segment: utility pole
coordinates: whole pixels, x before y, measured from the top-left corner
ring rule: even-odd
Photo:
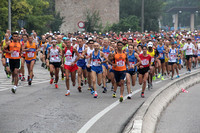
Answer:
[[[142,4],[141,13],[141,32],[144,32],[144,0],[142,0]]]
[[[11,0],[8,0],[8,28],[10,31],[11,33]]]

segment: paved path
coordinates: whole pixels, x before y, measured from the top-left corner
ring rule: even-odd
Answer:
[[[181,93],[167,108],[163,113],[161,117],[160,121],[158,124],[156,133],[199,133],[200,131],[200,105],[199,107],[200,99],[200,84],[198,84],[188,89],[189,93]]]
[[[112,98],[112,91],[110,90],[111,86],[108,84],[108,91],[106,94],[100,93],[104,90],[100,87],[98,87],[98,91],[99,97],[95,100],[87,89],[87,86],[83,86],[82,93],[77,92],[77,87],[71,87],[71,94],[69,97],[63,96],[66,92],[65,86],[65,82],[59,79],[59,89],[55,89],[54,86],[49,84],[49,78],[50,80],[49,72],[45,69],[40,67],[40,63],[38,61],[35,66],[34,73],[35,75],[32,86],[28,86],[26,82],[22,82],[15,95],[10,92],[11,84],[11,79],[7,79],[2,66],[0,63],[0,108],[0,132],[12,132],[55,132],[64,133],[68,132],[73,133],[78,131],[82,132],[86,131],[90,133],[105,133],[103,132],[116,133],[121,132],[126,124],[130,118],[146,99],[148,97],[154,92],[161,87],[172,80],[167,79],[163,81],[157,79],[154,83],[154,89],[150,90],[151,91],[146,90],[144,99],[140,97],[141,86],[139,86],[137,81],[136,85],[133,89],[133,95],[131,100],[126,99],[121,103],[118,102],[119,94],[119,89],[117,92],[117,98]],[[181,71],[182,75],[185,71],[184,69]],[[125,95],[127,95],[127,91],[125,89]]]

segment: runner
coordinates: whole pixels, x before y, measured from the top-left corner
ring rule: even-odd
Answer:
[[[25,61],[25,56],[26,52],[21,52],[23,53],[21,57],[21,67],[19,77],[21,80],[21,81],[25,81],[25,71],[24,67]],[[27,34],[23,34],[22,37],[23,41],[21,43],[22,49],[24,45],[27,44],[28,39],[28,35]]]
[[[28,80],[27,78],[28,82],[28,85],[31,85],[32,84],[33,76],[34,78],[33,69],[34,65],[36,61],[37,48],[37,44],[34,42],[33,41],[33,37],[31,36],[28,37],[28,42],[24,45],[23,50],[25,53],[26,51],[25,57],[25,61],[27,65],[28,73]]]
[[[159,55],[157,60],[158,66],[158,74],[159,72],[158,77],[159,78],[161,78],[161,80],[164,80],[164,74],[165,60],[165,50],[166,48],[164,44],[160,38],[158,40],[158,45],[156,51],[157,51]],[[162,76],[161,73],[161,68],[162,70]]]
[[[58,88],[58,83],[57,85],[59,78],[59,69],[61,65],[61,60],[60,55],[61,57],[61,48],[57,46],[56,45],[57,41],[56,40],[52,40],[52,44],[53,44],[52,46],[48,48],[47,60],[49,60],[49,66],[47,67],[50,67],[50,75],[51,77],[50,84],[52,84],[54,80],[55,88]],[[54,79],[53,74],[54,76],[55,74],[55,82]]]
[[[5,72],[7,76],[7,78],[10,78],[11,72],[10,73],[9,61],[9,57],[8,59],[6,55],[9,54],[4,52],[4,47],[8,44],[10,43],[9,36],[9,35],[7,32],[5,35],[5,39],[3,40],[2,41],[0,45],[1,45],[0,48],[1,53],[0,51],[1,54],[2,52],[2,64],[4,67]]]
[[[168,48],[166,52],[168,54],[166,54],[169,59],[168,61],[169,69],[169,71],[170,69],[172,73],[171,78],[172,81],[173,79],[174,73],[174,69],[176,69],[177,77],[179,77],[179,73],[177,67],[177,63],[176,65],[178,54],[178,50],[179,49],[175,48],[175,46],[174,42],[171,42],[171,48]]]
[[[148,46],[147,53],[147,54],[151,56],[151,61],[150,70],[148,78],[148,89],[152,89],[153,87],[152,80],[155,80],[157,78],[154,76],[155,70],[155,61],[156,53],[155,55],[156,52],[155,51],[157,50],[153,49],[153,43],[151,42],[149,42],[147,48]]]
[[[133,45],[129,45],[128,48],[128,54],[127,52],[128,60],[130,65],[130,69],[127,68],[126,76],[127,86],[128,95],[127,99],[131,99],[131,81],[132,83],[133,88],[135,86],[135,82],[137,77],[137,67],[141,62],[141,61],[138,55],[134,49]]]
[[[86,64],[87,74],[88,86],[89,88],[88,89],[89,91],[92,87],[92,74],[91,76],[92,73],[91,68],[92,64],[91,63],[89,68],[88,65],[90,58],[90,54],[94,51],[93,44],[94,46],[94,41],[93,40],[89,40],[88,42],[88,46],[83,53],[83,55],[86,59]]]
[[[102,75],[103,70],[102,68],[102,64],[103,62],[104,64],[107,60],[107,58],[104,53],[99,50],[100,48],[99,44],[98,43],[94,43],[94,50],[90,55],[90,59],[87,65],[88,69],[89,68],[91,63],[92,66],[91,67],[92,75],[91,73],[92,79],[92,85],[93,87],[91,91],[91,94],[94,94],[94,98],[97,98],[98,97],[96,83],[96,79],[97,81],[99,86],[101,85]],[[102,62],[101,59],[102,58],[104,58],[104,61]],[[97,80],[96,78],[97,76]]]
[[[151,64],[151,56],[147,54],[147,48],[148,47],[144,46],[142,48],[143,53],[139,55],[140,59],[141,59],[141,63],[138,70],[139,74],[139,84],[142,85],[142,89],[141,96],[142,98],[146,97],[144,95],[144,92],[146,88],[146,83],[148,79],[149,75],[149,69],[151,68],[149,68]]]
[[[104,65],[102,66],[103,68],[103,73],[102,77],[103,85],[104,89],[102,93],[106,93],[107,91],[106,80],[109,69],[108,71],[108,63],[106,62],[102,64]],[[104,54],[107,59],[109,54],[112,50],[112,49],[109,45],[109,39],[108,38],[104,38],[103,42],[103,46],[102,51]]]
[[[78,44],[76,48],[81,58],[77,61],[78,69],[78,88],[77,88],[79,92],[82,92],[81,87],[83,85],[83,81],[81,80],[82,78],[82,73],[86,81],[86,71],[87,73],[86,68],[86,64],[83,54],[82,56],[83,51],[87,48],[85,44],[84,43],[82,38],[78,38]]]
[[[62,37],[63,36],[59,35],[57,37],[57,46],[60,47],[61,51],[65,48],[65,45],[62,41]],[[61,75],[63,81],[64,79],[64,67],[61,67]]]
[[[45,67],[45,55],[43,54],[44,48],[46,44],[46,39],[44,35],[42,35],[42,38],[40,42],[39,43],[40,54],[40,58],[41,62],[42,62],[41,67]]]
[[[10,69],[11,70],[14,83],[14,87],[10,90],[14,93],[16,92],[18,84],[18,76],[20,65],[21,52],[22,48],[21,50],[21,45],[18,41],[17,43],[18,33],[14,32],[12,35],[13,41],[6,44],[6,46],[4,46],[4,51],[9,59],[9,63]]]
[[[114,63],[112,63],[113,68],[116,82],[119,87],[120,85],[120,97],[119,101],[121,102],[123,101],[124,85],[124,80],[126,76],[126,65],[128,65],[128,69],[130,69],[129,62],[127,56],[127,55],[124,51],[123,53],[122,47],[123,49],[123,44],[120,40],[118,43],[117,41],[117,49],[115,54],[114,55]],[[116,93],[117,87],[115,87],[113,93],[114,91],[113,96],[114,97],[116,97]]]
[[[187,73],[190,73],[191,72],[191,68],[192,62],[191,63],[192,60],[193,52],[195,48],[191,41],[191,38],[189,38],[188,37],[187,42],[184,46],[183,49],[186,53],[186,67],[188,71]]]
[[[72,45],[71,47],[71,42],[67,37],[65,41],[66,42],[66,46],[64,50],[63,48],[62,55],[62,65],[64,65],[65,70],[66,82],[67,94],[66,92],[65,96],[69,96],[70,94],[69,76],[70,73],[71,75],[71,80],[73,84],[73,86],[75,86],[76,72],[78,69],[78,67],[76,63],[80,57],[79,58],[79,54],[77,50]],[[64,60],[64,56],[65,58],[65,63]],[[75,54],[77,55],[74,55]]]

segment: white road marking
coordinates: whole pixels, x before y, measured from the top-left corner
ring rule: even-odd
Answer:
[[[120,104],[119,100],[117,100],[117,101],[110,105],[100,112],[90,119],[77,133],[84,133],[88,131],[96,122],[97,121],[104,115],[119,104]],[[134,95],[142,90],[140,89],[137,90],[133,92],[132,91],[132,95]],[[128,95],[124,97],[124,100],[126,100]]]
[[[37,82],[33,85],[35,85],[48,82],[50,81],[40,81],[42,82]],[[7,87],[3,89],[0,89],[0,93],[2,91],[4,91],[12,89]],[[26,85],[24,86],[20,86],[17,88],[26,87],[30,85]]]

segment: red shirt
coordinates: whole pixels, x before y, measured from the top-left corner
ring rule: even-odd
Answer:
[[[146,57],[142,54],[140,54],[139,57],[141,59],[141,63],[140,66],[147,67],[149,67],[151,62],[151,57],[152,56],[148,55]]]

